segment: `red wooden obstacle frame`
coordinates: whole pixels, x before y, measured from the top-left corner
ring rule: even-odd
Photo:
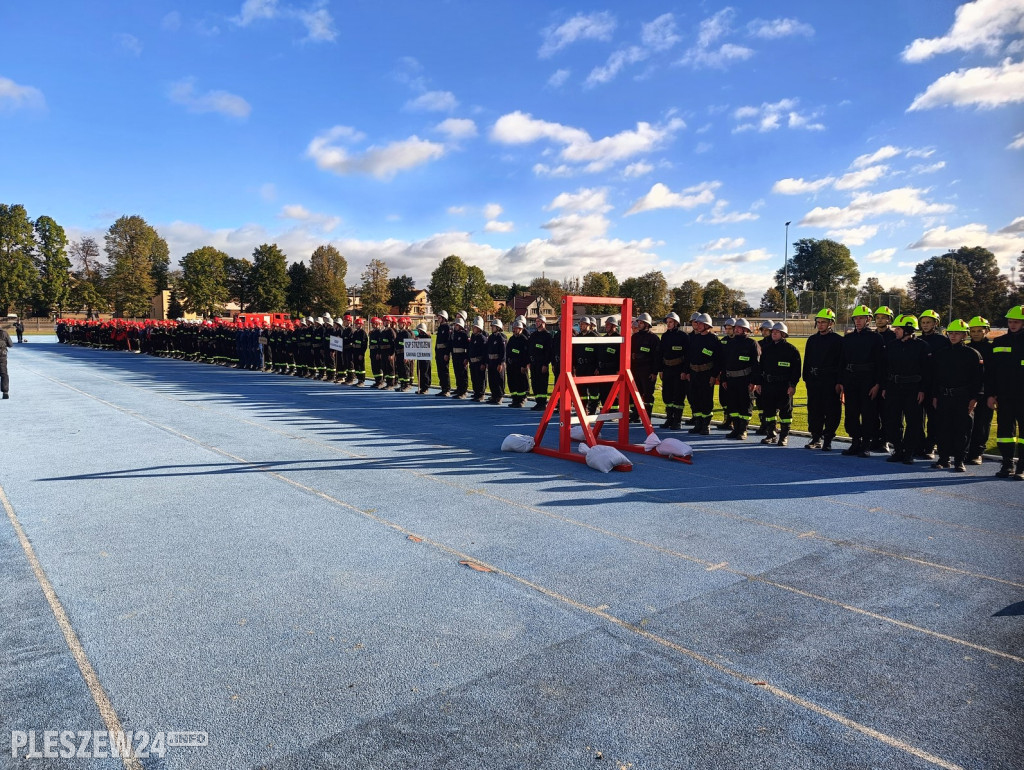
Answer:
[[[631,370],[631,336],[628,331],[632,325],[632,299],[579,296],[565,296],[562,300],[560,351],[561,372],[546,407],[534,438],[535,445],[532,451],[539,454],[585,463],[584,455],[573,451],[570,433],[572,424],[580,424],[589,447],[601,444],[613,446],[622,451],[630,451],[643,454],[647,451],[643,444],[631,444],[629,438],[629,423],[630,405],[635,406],[647,436],[654,432]],[[620,306],[620,328],[624,333],[619,337],[573,337],[573,308],[576,303]],[[620,343],[619,373],[611,375],[576,376],[573,372],[573,344]],[[613,383],[611,391],[598,415],[588,416],[576,385]],[[556,407],[559,412],[559,446],[557,450],[540,445],[549,423],[553,419]],[[617,440],[600,439],[599,435],[604,423],[615,421],[619,423]],[[632,465],[619,465],[614,469],[622,471],[631,471]],[[681,461],[690,464],[690,458],[676,458]],[[611,416],[617,409],[618,417]]]

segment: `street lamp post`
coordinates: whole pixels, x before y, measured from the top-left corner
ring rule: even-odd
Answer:
[[[784,264],[784,279],[782,297],[783,301],[784,321],[787,319],[788,303],[788,248],[789,244],[788,239],[788,227],[792,223],[788,220],[785,224]]]

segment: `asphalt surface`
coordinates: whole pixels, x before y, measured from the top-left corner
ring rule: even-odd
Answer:
[[[12,731],[107,730],[104,696],[125,731],[205,731],[209,746],[171,748],[134,766],[158,768],[1021,768],[1024,764],[1024,484],[994,478],[995,462],[958,474],[805,450],[799,437],[786,449],[696,436],[693,466],[635,454],[632,472],[602,474],[578,463],[498,450],[507,433],[534,433],[537,413],[61,345],[37,337],[10,352],[11,400],[0,402],[4,454],[0,476],[6,511],[0,522],[0,768],[121,768],[122,759],[29,759],[12,745]]]

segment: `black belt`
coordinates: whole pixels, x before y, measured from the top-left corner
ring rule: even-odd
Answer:
[[[940,396],[948,397],[962,397],[970,394],[970,388],[966,386],[961,387],[947,388],[941,390]]]
[[[727,370],[725,375],[729,378],[740,378],[748,376],[753,373],[753,367],[749,367],[739,370]]]
[[[920,382],[923,378],[919,375],[909,375],[905,376],[895,375],[891,375],[890,380],[896,384],[911,384]]]
[[[476,363],[481,361],[483,359],[480,357],[470,357],[470,362]]]
[[[831,374],[837,374],[839,370],[837,367],[809,367],[808,370],[811,375],[817,376]]]
[[[666,366],[673,367],[682,365],[684,360],[683,358],[676,358],[672,359],[664,359],[663,363]]]
[[[488,359],[493,360],[497,360],[501,358],[501,354],[488,354]]]
[[[875,364],[848,364],[846,367],[846,371],[852,373],[866,373],[873,372],[875,368]]]
[[[467,353],[467,349],[465,348],[453,348],[453,352],[459,354],[463,354]]]
[[[778,375],[767,375],[763,375],[764,381],[769,383],[778,382],[786,382],[790,379],[784,376]]]
[[[691,365],[690,368],[691,372],[702,372],[710,370],[713,366],[712,362],[707,364]]]

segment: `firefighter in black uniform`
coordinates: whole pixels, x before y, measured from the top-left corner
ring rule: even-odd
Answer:
[[[919,444],[924,403],[929,393],[930,356],[928,345],[913,335],[918,330],[918,319],[911,315],[901,315],[894,320],[893,325],[897,341],[885,348],[884,374],[886,405],[886,428],[888,441],[893,447],[893,452],[887,461],[912,465]]]
[[[751,331],[749,323],[746,319],[740,318],[735,320],[733,336],[729,341],[725,350],[721,387],[726,393],[727,418],[731,418],[733,429],[725,438],[737,440],[747,440],[747,427],[752,416],[752,396],[754,387],[761,384],[760,357],[760,347],[756,341],[746,335]]]
[[[454,372],[455,390],[451,397],[462,400],[468,398],[469,382],[469,368],[470,364],[469,355],[470,339],[465,327],[466,321],[463,316],[459,315],[454,319],[450,342],[451,346],[451,358]]]
[[[688,337],[686,360],[684,366],[688,379],[688,397],[694,424],[688,433],[702,435],[710,435],[710,425],[713,417],[714,399],[714,384],[719,375],[722,358],[722,346],[716,335],[711,331],[712,320],[709,314],[700,314],[691,323],[694,330]]]
[[[365,330],[365,319],[360,317],[355,320],[355,325],[350,338],[350,356],[349,363],[352,375],[352,385],[360,388],[364,385],[366,375],[365,366],[365,357],[368,347],[368,336]]]
[[[969,465],[982,465],[982,457],[989,442],[993,411],[987,406],[987,392],[984,397],[979,400],[974,410],[972,433],[965,462]],[[984,361],[989,363],[992,359],[993,343],[987,336],[991,328],[988,321],[980,316],[976,316],[968,322],[970,340],[967,345],[979,353]]]
[[[636,385],[649,417],[653,409],[655,388],[661,363],[660,339],[651,331],[652,319],[648,313],[643,313],[636,318],[637,330],[631,337],[631,360],[630,365]]]
[[[670,312],[665,319],[667,330],[661,335],[660,346],[662,358],[662,395],[667,415],[661,426],[663,429],[682,430],[682,419],[687,390],[685,365],[686,361],[687,335],[681,328],[679,316],[674,312]]]
[[[573,373],[579,377],[595,376],[598,372],[597,368],[598,356],[599,336],[596,330],[596,319],[587,315],[580,322],[580,337],[595,338],[591,341],[573,345]],[[599,403],[600,394],[596,384],[584,384],[578,386],[578,391],[587,414],[595,414]]]
[[[417,389],[418,394],[423,395],[428,392],[431,384],[431,361],[421,359],[416,361]],[[417,326],[414,332],[415,339],[425,339],[429,340],[431,336],[425,323],[421,322]]]
[[[401,392],[407,392],[412,388],[413,368],[411,362],[406,360],[404,347],[406,339],[413,339],[415,336],[411,328],[411,318],[403,316],[397,319],[395,363],[397,382],[395,389]]]
[[[538,315],[535,324],[535,331],[529,337],[530,384],[536,402],[531,410],[538,411],[543,411],[547,405],[549,390],[549,367],[551,362],[553,341],[552,335],[547,329],[546,320],[543,315]]]
[[[805,348],[803,370],[803,377],[807,390],[808,429],[812,438],[805,448],[832,451],[831,443],[838,429],[842,414],[842,406],[839,383],[843,341],[834,331],[835,314],[830,308],[824,308],[816,316],[817,333],[808,338]]]
[[[772,334],[774,327],[773,321],[765,320],[759,325],[760,338],[758,341],[763,355],[766,347],[772,343]],[[768,422],[766,419],[762,402],[762,395],[755,392],[754,406],[759,416],[759,426],[755,435],[759,435],[763,436],[768,434]]]
[[[920,314],[919,325],[921,330],[920,339],[927,344],[932,355],[942,349],[949,347],[950,343],[947,337],[937,330],[941,319],[935,310],[926,310]],[[934,459],[938,441],[936,432],[932,423],[936,420],[934,408],[929,397],[925,404],[924,411],[926,422],[922,424],[922,433],[918,456],[924,459]]]
[[[733,421],[729,414],[726,389],[719,384],[719,394],[718,401],[723,410],[723,421],[715,427],[719,430],[734,430]],[[727,318],[723,324],[723,329],[724,333],[720,340],[722,347],[723,357],[727,354],[728,343],[734,338],[736,318]]]
[[[606,376],[615,375],[619,373],[621,353],[621,343],[615,342],[607,342],[602,340],[598,349],[598,374]],[[617,320],[614,316],[609,316],[604,319],[604,337],[620,337]],[[599,383],[600,404],[607,403],[614,383]]]
[[[554,384],[557,384],[560,372],[561,363],[562,345],[561,341],[562,335],[562,318],[560,315],[555,322],[555,329],[552,334],[551,349],[551,366]],[[570,334],[572,333],[570,328]]]
[[[875,310],[874,318],[875,324],[875,331],[881,336],[883,348],[896,341],[896,336],[891,327],[892,322],[895,316],[892,310],[886,306],[881,306]],[[885,437],[886,431],[884,426],[885,414],[885,408],[884,399],[880,393],[877,399],[878,428],[871,446],[871,451],[889,452],[891,448],[887,444]]]
[[[368,336],[368,346],[370,361],[371,372],[374,379],[374,383],[373,388],[381,390],[384,386],[383,361],[381,349],[382,336],[384,331],[383,322],[381,318],[375,316],[371,318],[371,329]]]
[[[521,408],[529,395],[529,374],[530,356],[529,339],[524,332],[526,324],[522,321],[517,320],[512,323],[512,337],[507,341],[506,350],[506,362],[509,393],[512,399],[510,407]]]
[[[973,425],[973,416],[978,402],[984,399],[984,361],[979,353],[965,344],[969,331],[968,324],[959,318],[949,324],[946,329],[951,345],[931,355],[931,373],[932,403],[937,418],[938,438],[938,460],[931,467],[966,472],[965,462]]]
[[[438,397],[448,397],[451,390],[449,362],[452,356],[452,329],[448,322],[449,316],[446,310],[442,310],[437,313],[436,318],[437,325],[435,335],[435,343],[434,354],[440,389]]]
[[[346,384],[350,384],[355,381],[355,373],[353,365],[353,360],[351,348],[351,342],[354,331],[353,324],[353,316],[350,314],[345,314],[343,318],[343,323],[340,335],[342,339],[343,348],[340,354],[341,368],[343,375],[342,381]]]
[[[384,384],[381,389],[389,389],[397,387],[397,382],[395,364],[395,357],[397,344],[396,337],[396,331],[397,319],[392,316],[387,316],[379,338],[379,351],[381,358],[381,366]]]
[[[505,392],[506,354],[506,345],[507,339],[502,331],[503,325],[500,319],[495,318],[490,323],[492,331],[486,342],[487,378],[491,395],[487,403],[494,405],[501,405]]]
[[[869,327],[868,323],[873,314],[869,307],[861,305],[854,309],[852,315],[855,328],[843,337],[842,356],[840,360],[840,386],[845,405],[845,428],[853,443],[842,454],[849,456],[870,457],[870,447],[876,439],[875,431],[878,421],[876,400],[882,389],[883,346],[881,337]]]
[[[12,347],[13,343],[11,338],[6,330],[0,329],[0,391],[3,399],[9,399],[9,379],[7,359],[8,355],[8,349]]]
[[[1017,456],[1015,470],[1014,463],[1015,454],[1024,442],[1024,304],[1010,308],[1006,315],[1008,332],[993,340],[991,367],[986,360],[986,392],[988,396],[988,406],[997,411],[997,445],[1002,458],[1002,465],[996,477],[1024,480],[1024,451]]]
[[[469,365],[473,391],[473,402],[482,403],[485,397],[487,366],[487,337],[483,334],[484,322],[481,316],[474,319],[468,351],[469,355]]]
[[[788,341],[788,326],[783,322],[778,322],[773,325],[772,343],[763,347],[760,361],[762,384],[755,387],[755,392],[760,391],[763,415],[767,422],[767,433],[761,444],[787,446],[792,422],[794,394],[801,375],[801,357],[797,348]],[[776,414],[779,418],[780,428],[776,439],[775,422]]]

